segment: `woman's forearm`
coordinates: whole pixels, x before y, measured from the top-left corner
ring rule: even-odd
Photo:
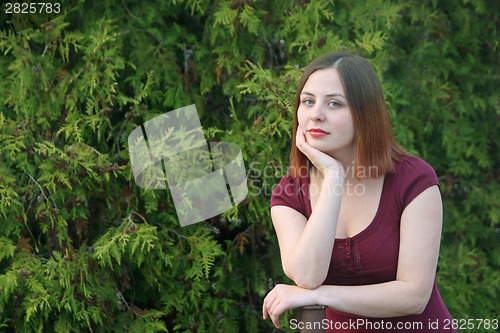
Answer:
[[[270,291],[264,300],[263,307],[263,318],[270,316],[276,327],[280,327],[279,317],[285,310],[311,305],[326,305],[336,310],[365,317],[380,318],[396,317],[420,313],[426,308],[432,289],[427,283],[417,282],[410,282],[402,280],[396,280],[389,282],[371,285],[351,286],[323,285],[313,290],[287,285],[278,285]]]
[[[335,237],[343,187],[343,179],[333,177],[329,178],[325,178],[322,183],[319,197],[316,203],[313,211],[299,239],[287,257],[286,261],[283,265],[285,273],[299,286],[304,288],[313,289],[322,284],[326,277],[329,268]]]
[[[419,287],[415,283],[404,281],[397,280],[384,283],[371,285],[353,286],[339,286],[323,285],[311,291],[316,304],[326,305],[336,310],[367,317],[394,317],[421,313],[425,308],[428,302],[432,289]]]

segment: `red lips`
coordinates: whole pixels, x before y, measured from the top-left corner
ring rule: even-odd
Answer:
[[[308,129],[309,134],[313,137],[319,137],[324,136],[329,134],[329,133],[321,129],[318,128]]]

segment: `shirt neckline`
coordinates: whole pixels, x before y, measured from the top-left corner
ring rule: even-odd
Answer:
[[[386,204],[382,204],[387,201],[389,177],[392,181],[392,174],[385,174],[382,191],[379,201],[376,213],[374,217],[370,223],[362,230],[356,234],[350,237],[342,238],[335,238],[335,242],[343,242],[347,240],[360,240],[368,236],[375,230],[378,225],[380,220],[379,215],[381,215],[385,209]],[[305,185],[306,190],[304,194],[305,194],[306,198],[305,202],[307,211],[310,212],[309,217],[312,212],[312,208],[310,200],[309,189],[309,176],[305,176]]]

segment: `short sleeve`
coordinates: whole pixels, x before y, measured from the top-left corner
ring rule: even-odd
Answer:
[[[398,168],[397,174],[398,184],[398,192],[397,199],[401,209],[404,210],[409,203],[426,189],[434,185],[439,185],[439,181],[433,168],[425,161],[415,156],[408,156],[403,159]]]
[[[274,189],[272,193],[271,198],[270,207],[277,206],[286,206],[291,208],[297,211],[303,215],[307,217],[305,204],[304,201],[304,183],[298,179],[294,178],[289,175],[284,175],[280,182]]]

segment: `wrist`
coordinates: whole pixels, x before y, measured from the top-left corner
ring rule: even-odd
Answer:
[[[343,184],[345,179],[345,174],[344,170],[340,164],[336,167],[334,167],[322,170],[323,181]]]
[[[322,294],[325,291],[323,290],[324,286],[322,285],[319,286],[319,287],[313,290],[311,290],[311,298],[309,304],[312,305],[327,305],[322,303],[326,302],[325,301],[324,298]]]
[[[316,301],[318,305],[322,305],[338,310],[340,309],[345,301],[343,296],[344,287],[335,285],[320,285],[316,290]]]
[[[345,181],[345,176],[341,173],[325,173],[323,176],[322,183],[322,187],[326,189],[334,189],[335,191],[334,193],[340,192],[342,194],[344,185]]]

